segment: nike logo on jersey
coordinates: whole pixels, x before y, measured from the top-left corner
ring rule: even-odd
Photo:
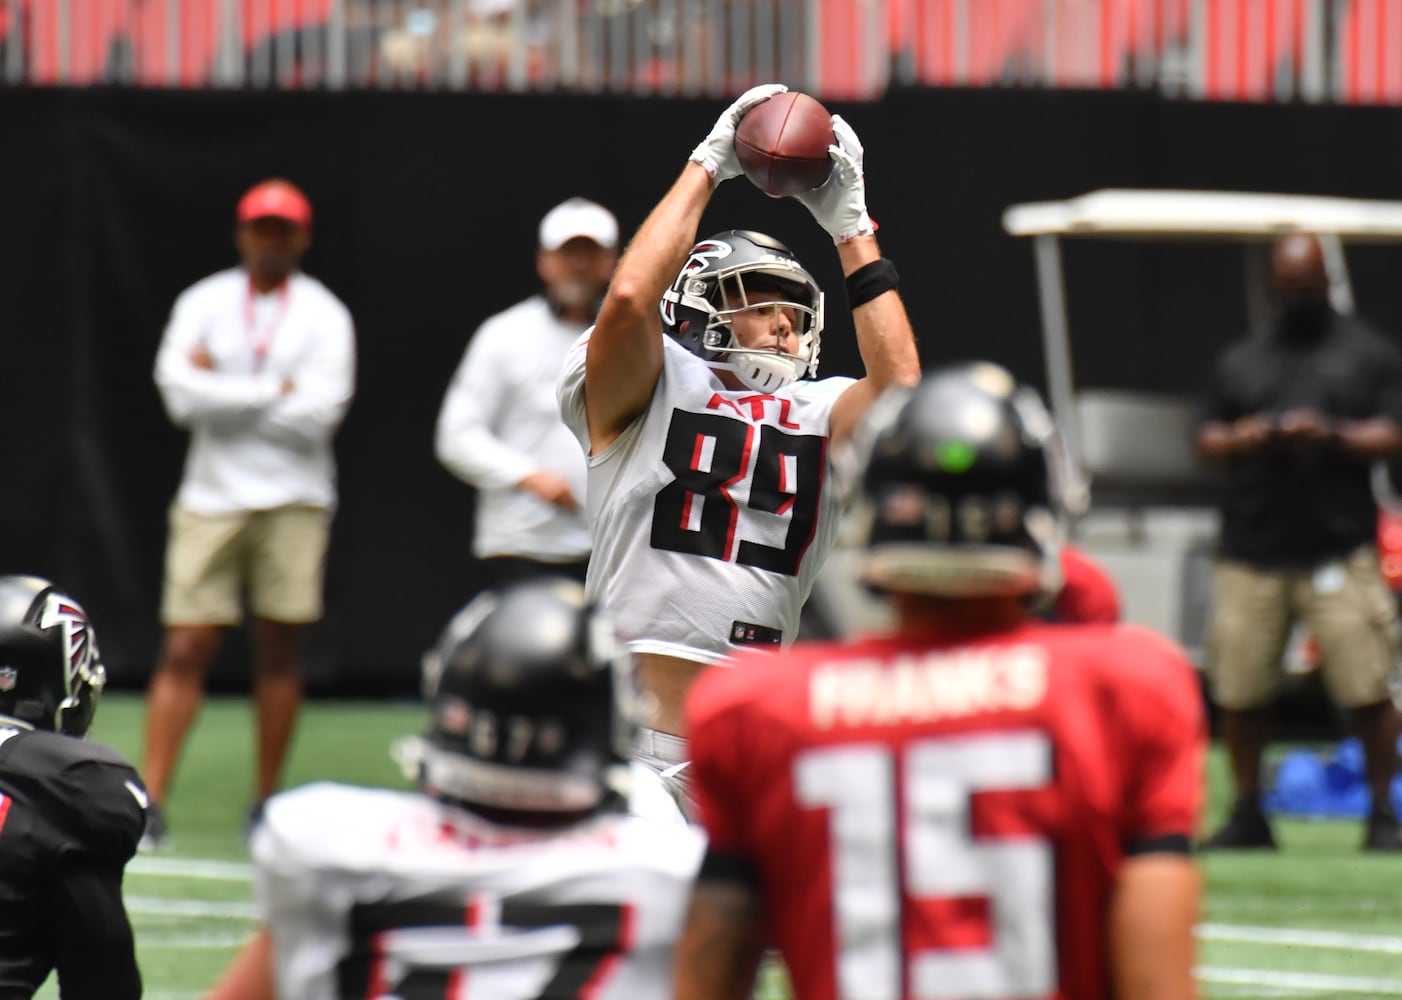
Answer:
[[[145,790],[130,780],[124,781],[124,786],[131,794],[144,811],[149,807],[149,798]]]

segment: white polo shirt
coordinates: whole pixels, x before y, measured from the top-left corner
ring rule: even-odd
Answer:
[[[320,281],[296,272],[282,288],[266,295],[255,292],[244,269],[229,269],[207,277],[184,291],[177,299],[156,360],[155,379],[172,422],[192,432],[177,503],[192,512],[211,515],[298,505],[332,508],[336,500],[335,467],[331,444],[353,394],[355,350],[352,320],[347,309]],[[201,348],[212,357],[213,370],[197,367],[192,356]]]
[[[554,563],[584,560],[590,553],[590,537],[584,507],[571,511],[556,507],[515,486],[527,474],[542,469],[563,479],[583,506],[588,469],[578,445],[560,415],[554,391],[564,357],[586,325],[560,319],[539,294],[487,319],[475,332],[443,401],[437,428],[437,456],[453,474],[478,489],[473,550],[478,558],[507,555]]]

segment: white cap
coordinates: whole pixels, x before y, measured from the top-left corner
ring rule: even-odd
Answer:
[[[550,210],[541,221],[539,229],[539,246],[546,250],[557,250],[572,238],[581,237],[590,239],[607,249],[616,248],[618,240],[618,224],[613,214],[601,205],[582,198],[572,198]]]

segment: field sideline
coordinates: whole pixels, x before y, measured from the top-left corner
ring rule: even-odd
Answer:
[[[1207,904],[1199,933],[1201,994],[1210,1000],[1280,997],[1402,997],[1402,858],[1364,856],[1355,849],[1362,833],[1356,823],[1280,822],[1280,855],[1206,856]],[[128,870],[127,901],[136,932],[148,1000],[195,1000],[212,984],[254,926],[247,858],[239,833],[250,793],[253,720],[246,699],[211,699],[197,722],[168,812],[174,841],[170,851],[136,858]],[[421,710],[414,703],[346,703],[309,702],[289,766],[289,785],[323,778],[365,784],[403,785],[386,749],[393,738],[419,729]],[[103,701],[93,736],[139,759],[143,707],[138,696],[112,694]],[[1210,767],[1212,823],[1227,808],[1224,761],[1215,749]],[[764,992],[777,999],[784,994],[780,978],[771,977]],[[38,995],[46,1000],[59,996],[52,981]]]

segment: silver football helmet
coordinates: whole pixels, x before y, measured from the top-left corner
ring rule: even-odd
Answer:
[[[712,366],[732,370],[744,385],[758,392],[773,392],[801,378],[816,378],[821,333],[824,322],[824,294],[787,246],[768,236],[754,231],[730,230],[697,242],[671,286],[663,294],[660,309],[665,332]],[[735,336],[731,322],[736,314],[760,306],[791,307],[797,316],[798,354],[743,348]],[[751,302],[749,296],[758,290],[780,293],[778,302]]]

